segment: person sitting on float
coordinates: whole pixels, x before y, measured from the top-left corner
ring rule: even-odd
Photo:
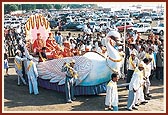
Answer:
[[[73,56],[71,51],[70,48],[70,43],[68,41],[64,41],[63,46],[64,44],[64,48],[63,55],[65,57],[69,57]]]
[[[51,52],[56,50],[60,50],[60,48],[53,37],[52,33],[49,33],[49,36],[46,41],[46,52]]]
[[[34,41],[33,46],[33,51],[37,54],[43,50],[41,50],[44,46],[45,48],[45,43],[43,39],[41,37],[40,33],[37,33],[37,39]]]
[[[42,50],[42,52],[39,52],[38,56],[39,54],[39,62],[45,62],[47,59],[46,51],[46,47],[43,47]]]

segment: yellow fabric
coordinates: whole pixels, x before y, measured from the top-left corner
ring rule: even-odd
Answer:
[[[27,71],[29,71],[33,64],[33,62],[31,60],[30,63],[27,68]]]
[[[112,59],[114,58],[109,57],[110,60],[114,62],[118,62],[122,61],[122,58],[118,59],[120,60]]]
[[[136,67],[133,62],[132,59],[131,55],[129,58],[129,61],[134,69],[136,68]]]
[[[114,85],[110,82],[106,85],[108,86],[112,86]]]
[[[149,59],[151,54],[147,53],[146,54],[146,58],[148,58]],[[153,58],[152,57],[152,62],[154,62]]]
[[[146,58],[149,58],[150,57],[149,53],[146,53]]]
[[[70,64],[68,64],[64,65],[68,68],[72,76],[76,79],[78,78],[78,74],[73,72],[73,71],[70,66]]]
[[[136,68],[134,71],[134,72],[138,72],[138,74],[141,80],[142,78],[143,80],[143,72],[142,72]]]
[[[47,61],[46,60],[46,59],[42,57],[41,52],[39,52],[39,55],[43,62]]]
[[[14,63],[15,63],[19,71],[20,70],[22,69],[22,64],[21,63],[17,63],[17,62],[14,58]]]
[[[143,72],[140,71],[139,74],[140,79],[142,80],[143,78]]]
[[[117,85],[115,85],[116,83],[110,81],[107,85],[108,86],[115,88],[117,88]]]
[[[134,72],[138,72],[140,70],[136,69],[135,68]]]

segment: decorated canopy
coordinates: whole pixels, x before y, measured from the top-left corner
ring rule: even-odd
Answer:
[[[48,32],[49,34],[51,29],[50,27],[50,24],[46,18],[42,15],[41,14],[37,14],[35,15],[31,15],[27,21],[25,25],[26,39],[28,41],[30,40],[32,44],[33,44],[35,40],[37,37],[37,33],[40,33],[41,37],[45,42],[48,36]]]

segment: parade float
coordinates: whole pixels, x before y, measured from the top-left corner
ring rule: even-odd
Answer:
[[[65,62],[67,63],[74,58],[75,62],[76,60],[75,67],[78,73],[78,78],[76,79],[75,86],[75,95],[96,95],[100,93],[106,92],[106,87],[107,83],[111,78],[111,74],[119,71],[121,62],[121,58],[117,50],[110,44],[110,40],[106,39],[107,56],[94,52],[88,52],[81,56],[65,57],[62,58],[49,60],[44,62],[41,62],[37,64],[38,74],[39,74],[38,81],[39,86],[48,89],[55,90],[59,92],[65,92],[64,83],[65,85],[65,73],[61,71],[62,66]],[[43,33],[42,35],[44,40],[46,40],[46,36],[50,31],[49,24],[47,20],[41,15],[34,15],[29,18],[27,23],[26,24],[26,32],[27,40],[31,41],[32,45],[35,37],[36,38],[37,33]]]

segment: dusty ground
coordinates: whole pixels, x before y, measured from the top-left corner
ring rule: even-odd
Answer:
[[[40,94],[36,96],[34,95],[30,95],[28,92],[28,86],[17,86],[17,77],[15,71],[13,67],[13,61],[8,64],[10,65],[9,72],[10,75],[8,77],[4,76],[4,99],[3,97],[4,106],[2,110],[5,112],[21,112],[19,111],[27,112],[31,112],[35,111],[40,112],[76,112],[74,111],[81,112],[81,111],[88,112],[105,112],[104,107],[105,93],[99,94],[101,95],[87,96],[77,96],[77,100],[70,104],[65,103],[65,96],[63,93],[59,93],[55,91],[51,90],[44,89],[40,87],[39,86],[39,90]],[[146,105],[140,105],[138,110],[132,112],[140,112],[144,111],[149,112],[165,112],[165,103],[164,88],[165,88],[162,82],[155,79],[154,79],[150,82],[152,82],[152,87],[151,85],[150,92],[151,92],[153,97],[152,98]],[[124,112],[128,112],[125,108],[127,103],[128,91],[124,88],[119,88],[119,111]],[[119,82],[124,82],[120,80]]]

